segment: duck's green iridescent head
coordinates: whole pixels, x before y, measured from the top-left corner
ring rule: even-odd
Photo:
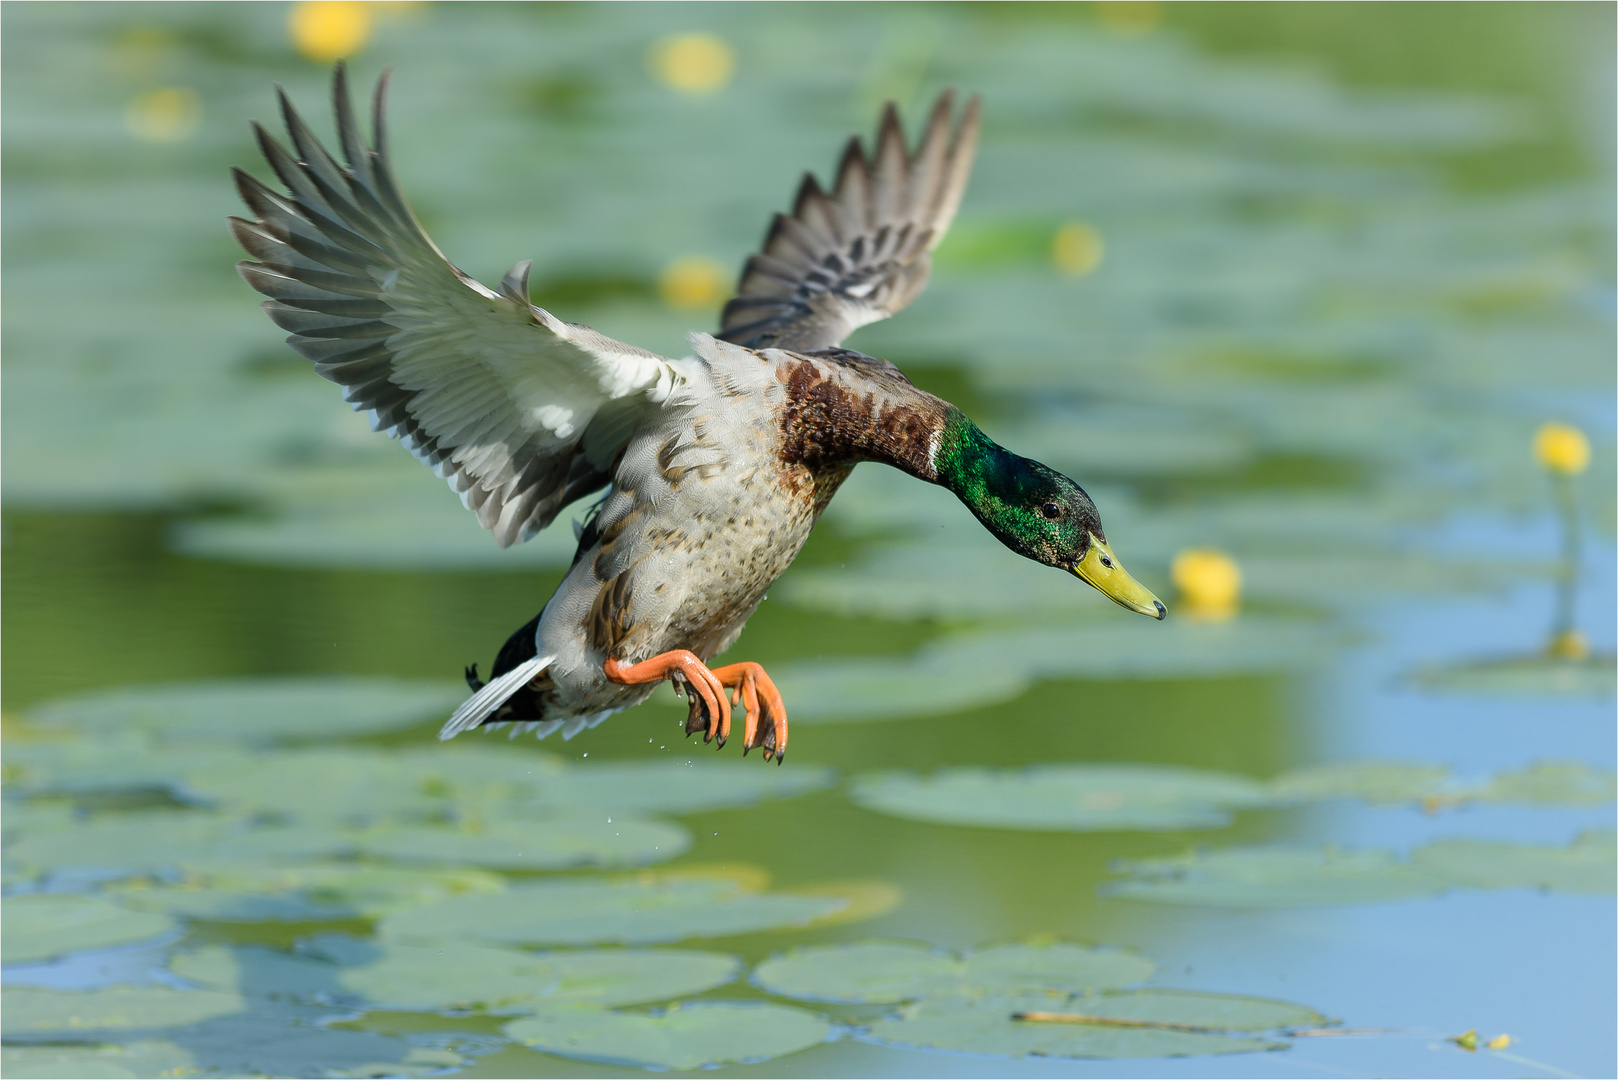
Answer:
[[[959,411],[952,409],[932,457],[939,483],[951,489],[1004,545],[1027,558],[1072,572],[1122,606],[1157,619],[1165,618],[1165,606],[1126,572],[1110,550],[1094,502],[1077,483],[1040,462],[1021,457],[996,444]]]

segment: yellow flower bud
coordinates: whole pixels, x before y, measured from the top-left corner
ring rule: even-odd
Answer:
[[[1178,590],[1183,611],[1187,614],[1210,619],[1229,618],[1237,609],[1241,588],[1241,572],[1235,561],[1225,553],[1212,549],[1187,549],[1176,555],[1171,567],[1171,577]]]
[[[1509,1034],[1502,1034],[1490,1040],[1485,1044],[1488,1049],[1493,1050],[1502,1050],[1508,1048],[1514,1041]]]
[[[1590,652],[1588,638],[1578,630],[1567,630],[1554,635],[1546,647],[1546,653],[1553,658],[1575,661],[1581,661],[1587,658]]]
[[[1587,438],[1582,431],[1572,426],[1553,422],[1542,425],[1534,435],[1533,452],[1538,463],[1549,470],[1566,475],[1576,475],[1587,467],[1590,456],[1590,446]]]
[[[712,34],[692,33],[667,37],[654,44],[648,58],[650,68],[654,76],[667,87],[689,94],[703,94],[719,89],[729,80],[735,65],[735,53],[726,41]]]
[[[367,4],[353,0],[300,0],[293,5],[289,20],[289,26],[294,46],[300,54],[311,60],[326,63],[349,57],[363,47],[370,35],[371,15]]]
[[[1071,276],[1082,276],[1093,272],[1101,264],[1105,251],[1104,241],[1099,231],[1087,222],[1073,221],[1062,225],[1053,236],[1050,251],[1052,262],[1061,273]]]
[[[179,142],[193,135],[200,124],[202,108],[200,98],[194,90],[181,87],[153,89],[138,95],[130,104],[126,113],[126,126],[137,138],[155,142]]]
[[[675,260],[662,271],[659,280],[659,292],[667,306],[678,309],[710,309],[717,306],[727,295],[727,275],[724,267],[710,257],[694,256]]]

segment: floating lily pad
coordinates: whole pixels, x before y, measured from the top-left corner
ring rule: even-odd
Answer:
[[[453,945],[431,947],[387,944],[374,964],[342,971],[341,984],[372,1001],[397,1007],[426,1008],[480,1004],[485,1006],[540,1005],[562,1002],[615,1006],[662,1000],[701,992],[733,981],[741,966],[733,956],[686,950],[643,950],[631,949],[536,953]]]
[[[0,1073],[13,1080],[117,1080],[163,1076],[189,1076],[200,1075],[189,1052],[170,1042],[143,1041],[121,1046],[8,1045],[0,1049]]]
[[[513,570],[568,566],[578,544],[565,523],[584,514],[582,506],[571,515],[564,509],[559,524],[513,550],[500,548],[448,488],[401,456],[398,469],[391,462],[379,468],[290,477],[269,494],[269,512],[182,522],[173,529],[170,542],[180,552],[201,557],[282,566],[332,566],[455,569]]]
[[[256,858],[289,860],[333,853],[351,847],[352,843],[333,833],[309,829],[270,826],[256,827],[247,822],[198,811],[152,811],[108,816],[53,829],[30,830],[7,843],[6,858],[17,866],[48,869],[79,867],[151,874],[237,862]]]
[[[1439,895],[1447,888],[1447,882],[1400,861],[1393,853],[1379,850],[1344,851],[1333,848],[1248,847],[1193,853],[1178,857],[1124,862],[1118,868],[1132,878],[1106,887],[1106,894],[1129,899],[1219,907],[1262,908],[1333,906],[1396,901]]]
[[[187,787],[183,778],[189,775],[205,776],[250,766],[253,759],[247,750],[229,746],[180,747],[156,744],[146,732],[130,731],[90,734],[82,738],[6,744],[7,782],[12,791],[30,794],[73,794],[97,791],[131,791],[145,789],[166,789],[182,801],[196,801],[196,794]],[[66,737],[77,733],[64,731]]]
[[[246,997],[307,1002],[319,995],[332,995],[338,988],[336,965],[321,959],[291,954],[262,946],[229,946],[215,945],[178,953],[169,959],[168,969],[187,982],[206,989],[238,993]]]
[[[1370,761],[1332,764],[1290,771],[1273,778],[1270,787],[1280,801],[1313,801],[1354,797],[1373,803],[1393,803],[1412,802],[1440,795],[1450,780],[1448,769],[1411,763]]]
[[[285,751],[227,769],[186,776],[186,785],[224,810],[241,815],[267,815],[331,827],[397,821],[425,821],[453,817],[460,808],[477,808],[528,794],[536,780],[559,769],[554,759],[525,749],[502,754],[492,748],[449,749],[436,757],[420,752],[395,753],[355,748],[327,748]]]
[[[876,1003],[892,1003],[939,995],[1001,995],[1026,991],[1076,993],[1121,987],[1144,981],[1155,968],[1150,961],[1130,953],[1065,944],[998,946],[957,955],[913,944],[872,942],[858,944],[802,948],[763,962],[754,972],[753,981],[771,993],[805,1000]]]
[[[78,993],[8,986],[3,989],[3,1023],[5,1036],[33,1035],[44,1032],[71,1032],[71,1040],[84,1039],[86,1033],[104,1030],[165,1028],[196,1023],[207,1019],[243,1012],[247,1007],[246,1001],[236,993],[201,990],[184,991],[158,987],[117,987]]]
[[[1466,794],[1467,799],[1490,802],[1514,802],[1544,805],[1597,805],[1613,801],[1618,792],[1618,779],[1613,772],[1574,762],[1543,762],[1517,772],[1499,774],[1482,787]]]
[[[101,900],[61,894],[37,894],[7,897],[3,902],[3,963],[10,964],[37,961],[71,952],[102,948],[145,940],[172,930],[176,923],[163,916],[133,911]]]
[[[574,1059],[635,1068],[691,1070],[731,1063],[751,1063],[778,1057],[827,1041],[834,1031],[825,1019],[803,1010],[774,1004],[701,1002],[672,1007],[652,1016],[583,1008],[557,1008],[505,1025],[504,1032],[516,1041],[546,1053]]]
[[[1319,658],[1328,640],[1318,624],[1248,615],[1223,624],[1181,619],[1161,623],[1110,611],[1115,618],[1084,620],[1046,627],[968,634],[929,645],[914,656],[874,660],[858,657],[783,665],[774,677],[795,703],[793,716],[812,723],[893,718],[956,712],[1014,698],[1038,680],[1091,677],[1144,678],[1278,671],[1309,665]]]
[[[791,769],[767,770],[754,768],[751,761],[709,761],[662,760],[645,762],[577,762],[534,784],[537,805],[561,811],[581,811],[586,808],[627,812],[637,811],[682,814],[753,805],[765,800],[787,798],[830,787],[838,779],[835,769],[805,765]]]
[[[1159,766],[1051,765],[1012,770],[968,768],[945,769],[927,778],[896,772],[868,774],[854,779],[850,797],[866,808],[913,820],[988,827],[1084,831],[1204,829],[1227,825],[1234,809],[1265,805],[1270,799],[1263,784],[1236,775]]]
[[[166,741],[262,742],[288,738],[333,738],[402,728],[448,712],[465,697],[464,691],[446,683],[411,683],[388,679],[308,678],[304,679],[240,679],[125,687],[52,702],[31,711],[30,720],[43,726],[62,725],[88,734],[140,729]]]
[[[1412,852],[1411,863],[1418,870],[1454,884],[1479,888],[1530,888],[1591,895],[1613,895],[1618,877],[1618,838],[1612,831],[1584,831],[1567,849],[1469,840],[1444,840],[1427,845]]]
[[[311,1000],[316,997],[361,1000],[375,1006],[398,1009],[489,1008],[531,1007],[562,1002],[612,1006],[658,1001],[701,992],[734,980],[740,965],[734,957],[701,951],[624,949],[537,953],[458,944],[431,946],[379,944],[327,935],[303,942],[297,955],[253,946],[211,947],[174,957],[169,966],[180,977],[209,988],[233,990],[248,996]]]
[[[299,750],[185,775],[185,789],[239,815],[268,814],[293,820],[343,825],[460,820],[469,829],[505,819],[527,819],[512,829],[555,829],[554,818],[600,812],[601,822],[651,811],[683,813],[754,804],[763,799],[788,797],[829,786],[837,778],[834,770],[811,767],[792,771],[749,768],[750,762],[698,762],[674,761],[564,764],[527,746],[475,743],[393,752],[345,748]]]
[[[422,904],[430,904],[450,898],[494,893],[504,888],[504,879],[482,871],[331,864],[271,867],[243,863],[231,870],[219,865],[204,875],[179,886],[131,886],[117,889],[119,901],[135,909],[200,919],[224,921],[299,921],[374,917]]]
[[[1081,996],[1037,995],[929,998],[903,1008],[898,1016],[869,1025],[870,1038],[895,1045],[1017,1057],[1031,1056],[1116,1059],[1204,1055],[1280,1049],[1283,1044],[1267,1039],[1225,1033],[1266,1031],[1293,1026],[1318,1026],[1324,1019],[1311,1010],[1283,1002],[1162,990],[1146,990],[1130,993]],[[1212,1029],[1204,1032],[1165,1028],[1015,1021],[1012,1014],[1043,1011]]]
[[[356,834],[357,848],[371,856],[401,862],[428,862],[516,869],[563,869],[582,866],[625,867],[665,861],[686,852],[693,842],[687,829],[668,823],[620,817],[614,818],[570,816],[548,820],[520,820],[504,818],[480,824],[477,828],[388,827]]]
[[[1618,689],[1618,660],[1610,653],[1597,653],[1580,660],[1535,654],[1486,659],[1443,666],[1431,666],[1418,669],[1410,677],[1414,684],[1424,689],[1448,693],[1542,697],[1546,696],[1611,698]]]
[[[210,1003],[249,1004],[237,996],[201,990],[184,991],[119,989],[86,994],[55,994],[45,1000],[33,995],[24,1003],[29,1011],[63,1009],[57,1019],[44,1014],[40,1030],[12,1031],[14,989],[5,990],[7,1036],[60,1042],[101,1040],[128,1030],[181,1026],[171,1041],[144,1041],[127,1046],[35,1047],[22,1060],[43,1072],[17,1074],[48,1076],[298,1076],[407,1077],[441,1074],[464,1063],[455,1051],[416,1046],[371,1032],[330,1030],[320,1024],[332,1015],[329,1007],[297,1007],[273,1004],[260,999],[251,1003],[251,1011],[209,1012]],[[85,1066],[84,1071],[63,1071],[69,1064]],[[60,1052],[55,1065],[46,1051]]]
[[[456,938],[528,945],[638,944],[677,941],[685,938],[722,936],[806,924],[846,908],[846,899],[751,892],[731,880],[694,878],[669,880],[621,881],[572,880],[514,887],[500,895],[462,897],[387,917],[379,925],[379,933],[388,940],[431,942]]]

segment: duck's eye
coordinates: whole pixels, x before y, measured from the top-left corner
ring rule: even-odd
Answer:
[[[1055,520],[1061,516],[1061,507],[1057,504],[1053,502],[1046,502],[1041,508],[1041,512],[1044,517],[1048,519]]]
[[[1099,560],[1104,567],[1111,569],[1114,565],[1113,561],[1107,555],[1102,555]]]

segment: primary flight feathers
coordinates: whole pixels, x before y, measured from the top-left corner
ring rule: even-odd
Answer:
[[[873,155],[868,159],[857,136],[850,138],[838,168],[835,186],[828,195],[812,174],[804,175],[791,216],[776,214],[761,251],[747,260],[736,296],[724,308],[720,337],[754,348],[776,347],[803,352],[835,347],[854,329],[897,313],[922,292],[930,270],[930,252],[941,241],[957,209],[970,174],[979,127],[980,99],[969,100],[958,129],[951,135],[952,93],[947,91],[937,100],[915,154],[908,154],[897,111],[891,102],[885,107]]]

